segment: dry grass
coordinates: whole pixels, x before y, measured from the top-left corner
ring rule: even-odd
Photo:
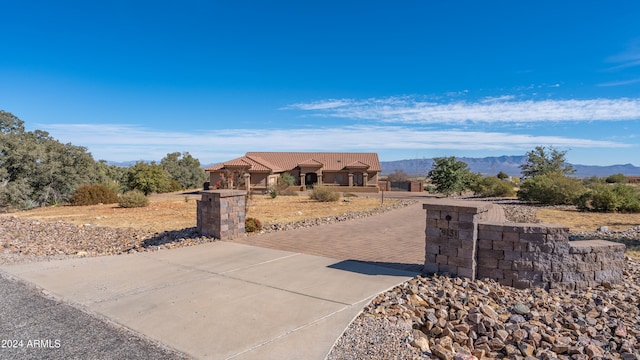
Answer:
[[[563,225],[569,227],[571,231],[593,231],[602,226],[606,226],[611,230],[619,231],[628,229],[634,226],[640,225],[640,214],[610,213],[602,213],[580,212],[572,208],[565,209],[540,209],[536,212],[536,216],[543,222]],[[640,261],[640,246],[636,246],[632,244],[627,244],[626,255]]]
[[[593,231],[602,226],[608,226],[610,230],[625,230],[629,228],[640,224],[640,214],[604,213],[580,212],[572,208],[564,209],[539,209],[536,213],[537,217],[542,221],[546,223],[550,223],[568,226],[571,231]]]
[[[114,228],[131,228],[154,232],[177,230],[196,226],[196,200],[200,199],[200,195],[168,194],[150,196],[150,203],[148,207],[140,208],[120,208],[117,204],[84,206],[58,206],[42,208],[8,214],[8,215],[45,221],[61,221],[79,224],[91,224]],[[308,196],[279,196],[273,199],[266,195],[255,195],[249,200],[247,216],[258,218],[263,224],[288,222],[369,210],[380,206],[380,199],[355,197],[349,198],[351,202],[345,202],[342,198],[339,202],[325,203],[310,200]],[[385,200],[385,204],[390,204],[395,200]]]

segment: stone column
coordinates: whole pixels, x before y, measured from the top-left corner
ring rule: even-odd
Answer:
[[[349,173],[348,176],[348,185],[349,187],[353,186],[353,173]]]
[[[303,189],[304,189],[305,185],[305,175],[307,175],[301,172],[300,175],[300,184]]]
[[[317,177],[317,183],[318,185],[322,185],[323,181],[322,180],[323,175],[322,174],[318,174]]]
[[[245,188],[248,194],[251,190],[250,174],[248,173],[246,173],[243,175],[245,184]]]
[[[368,174],[367,172],[363,172],[363,185],[361,186],[365,187],[367,186],[368,180]]]
[[[246,191],[234,190],[210,190],[208,191],[203,191],[201,200],[197,200],[197,226],[198,230],[202,235],[224,240],[232,239],[245,233],[245,199]]]
[[[423,206],[426,211],[425,254],[424,273],[446,273],[453,275],[467,277],[473,280],[476,278],[476,255],[478,231],[478,222],[486,217],[485,213],[489,211],[493,204],[476,202],[459,201],[444,199],[428,200]]]

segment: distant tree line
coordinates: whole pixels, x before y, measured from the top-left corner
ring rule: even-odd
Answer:
[[[520,184],[518,179],[510,179],[503,171],[494,176],[484,177],[480,174],[471,172],[466,163],[459,161],[454,157],[434,158],[434,162],[428,176],[435,191],[446,196],[471,191],[477,195],[485,197],[507,197],[517,195],[519,200],[546,205],[575,205],[580,211],[614,212],[640,212],[640,192],[637,187],[626,184],[626,177],[622,174],[615,174],[605,178],[594,177],[580,180],[569,176],[575,173],[574,167],[565,161],[566,151],[560,151],[552,147],[539,146],[526,153],[526,161],[521,167],[523,180]]]
[[[138,162],[129,168],[108,165],[105,160],[95,161],[85,147],[61,143],[42,130],[26,131],[22,120],[8,112],[0,110],[0,210],[21,209],[68,203],[81,186],[92,185],[102,185],[118,195],[134,189],[146,194],[176,191],[201,187],[206,178],[205,172],[201,169],[199,160],[194,158],[187,152],[182,153],[176,152],[167,154],[159,163]]]

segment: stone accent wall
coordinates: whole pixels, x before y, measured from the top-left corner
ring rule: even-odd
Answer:
[[[211,236],[218,239],[225,240],[232,239],[245,233],[245,199],[246,191],[234,190],[210,190],[208,191],[203,191],[201,200],[197,200],[197,227],[200,233],[205,236]]]
[[[491,278],[502,284],[518,288],[541,287],[548,289],[553,288],[566,288],[570,289],[592,287],[606,282],[613,283],[621,280],[624,267],[624,245],[601,240],[569,242],[569,228],[550,224],[525,224],[505,223],[503,210],[497,205],[479,202],[440,200],[431,200],[423,206],[426,211],[426,240],[424,273],[444,273],[476,279]]]

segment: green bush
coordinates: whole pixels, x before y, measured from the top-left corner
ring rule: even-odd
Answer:
[[[269,194],[272,199],[276,198],[279,194],[279,192],[277,188],[275,187],[270,187],[268,191]]]
[[[118,201],[119,206],[125,208],[144,207],[148,206],[149,202],[148,198],[145,195],[142,191],[138,190],[131,190],[121,195],[119,202]]]
[[[184,187],[177,181],[173,179],[169,179],[166,183],[164,187],[162,188],[160,192],[164,192],[166,193],[179,191],[184,190]]]
[[[634,187],[622,184],[608,185],[603,184],[593,187],[588,191],[577,198],[575,202],[578,209],[582,211],[609,212],[640,212],[640,193]]]
[[[566,177],[560,173],[550,173],[548,174],[535,176],[522,182],[520,189],[517,193],[518,198],[523,201],[536,202],[545,205],[573,205],[574,199],[583,194],[585,190],[580,180],[572,178]]]
[[[322,202],[333,202],[338,201],[340,197],[339,193],[334,192],[330,187],[324,186],[314,186],[313,190],[310,196],[311,199],[316,200]]]
[[[515,195],[514,185],[511,182],[502,180],[497,177],[491,177],[485,177],[472,184],[471,189],[475,194],[484,197],[510,197]]]
[[[117,195],[114,191],[103,185],[97,184],[92,185],[85,185],[78,188],[70,200],[71,204],[77,206],[96,205],[101,203],[104,204],[110,204],[117,203],[119,200]]]
[[[619,173],[617,174],[611,175],[606,178],[605,181],[608,183],[616,183],[625,184],[627,181],[626,176],[623,174]]]
[[[262,229],[262,225],[260,221],[259,220],[255,218],[250,217],[245,219],[245,231],[248,232],[254,232],[259,231]]]

